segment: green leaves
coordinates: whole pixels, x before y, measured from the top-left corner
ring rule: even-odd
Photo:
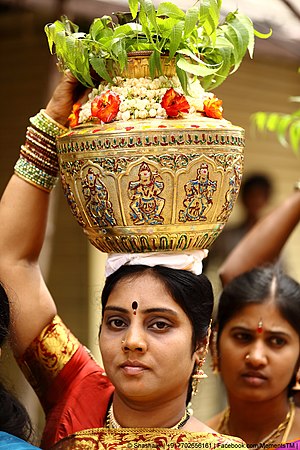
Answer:
[[[274,112],[269,113],[265,112],[258,112],[254,114],[251,118],[253,122],[257,128],[260,132],[268,132],[275,133],[281,145],[286,146],[290,145],[295,153],[295,154],[299,154],[300,142],[300,110],[299,110],[291,114],[286,114]]]
[[[122,70],[127,65],[127,52],[146,50],[153,51],[149,61],[151,77],[161,73],[160,54],[168,54],[170,59],[175,57],[177,66],[176,70],[185,91],[188,85],[188,75],[199,77],[204,89],[212,89],[220,85],[227,77],[231,73],[237,70],[248,50],[252,58],[255,35],[264,38],[269,37],[255,31],[251,19],[237,12],[229,13],[224,22],[220,23],[221,0],[196,0],[196,4],[185,12],[170,2],[159,3],[157,12],[151,0],[129,0],[128,5],[134,22],[130,22],[125,25],[115,25],[110,16],[95,19],[91,25],[88,34],[78,32],[78,26],[74,24],[65,16],[52,24],[48,24],[45,28],[51,53],[55,51],[63,69],[68,68],[85,86],[93,86],[93,80],[90,71],[94,72],[102,78],[108,81],[112,79],[115,74],[114,67]]]

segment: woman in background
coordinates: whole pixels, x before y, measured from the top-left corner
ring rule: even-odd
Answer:
[[[294,192],[273,210],[263,218],[258,221],[249,232],[245,235],[231,252],[222,264],[219,270],[219,274],[223,285],[224,286],[234,278],[239,275],[256,267],[266,264],[275,262],[278,259],[283,248],[291,234],[300,221],[300,182],[297,181]]]
[[[32,434],[32,428],[30,419],[27,412],[23,406],[4,386],[0,381],[0,449],[9,450],[28,450],[36,448],[24,441],[29,440]],[[2,285],[0,283],[0,353],[3,345],[9,334],[10,312],[8,299],[5,291]]]
[[[215,365],[219,370],[227,392],[228,408],[206,423],[221,433],[230,434],[240,437],[252,448],[275,447],[292,442],[291,448],[300,437],[300,409],[295,406],[292,397],[292,388],[296,384],[300,358],[300,284],[282,272],[277,265],[253,269],[237,277],[225,286],[220,298],[217,317],[217,333],[214,337],[214,357]]]

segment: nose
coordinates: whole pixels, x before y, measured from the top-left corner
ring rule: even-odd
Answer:
[[[248,347],[248,350],[245,356],[245,360],[247,365],[257,368],[257,367],[264,366],[267,364],[267,356],[266,349],[264,343],[259,340],[258,340],[250,347]]]
[[[134,351],[141,353],[145,353],[147,349],[147,342],[145,332],[142,326],[138,324],[131,324],[129,328],[127,329],[126,333],[123,337],[123,339],[121,343],[123,352],[127,352]]]

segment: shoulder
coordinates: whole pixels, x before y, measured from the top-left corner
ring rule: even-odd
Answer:
[[[296,406],[295,411],[295,416],[293,424],[291,431],[289,435],[289,439],[287,440],[292,441],[298,439],[299,439],[300,433],[300,408]]]
[[[224,413],[224,411],[221,412],[209,419],[205,422],[207,426],[212,428],[214,430],[218,430],[219,426],[220,423]]]
[[[201,432],[212,433],[216,433],[214,432],[216,431],[206,424],[202,422],[193,416],[192,416],[185,427],[183,428],[187,430],[188,431]]]

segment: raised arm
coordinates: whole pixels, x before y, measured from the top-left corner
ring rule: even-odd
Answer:
[[[11,178],[7,186],[0,203],[0,281],[7,290],[11,303],[12,324],[14,340],[14,350],[16,354],[21,354],[56,313],[56,307],[43,279],[38,260],[45,236],[50,192],[48,187],[44,189],[35,185],[35,174],[27,175],[28,168],[25,163]],[[51,126],[51,118],[59,123],[53,126],[65,125],[73,104],[77,99],[78,82],[70,74],[66,74],[56,89],[45,111],[44,117],[48,118]],[[41,131],[42,145],[47,146],[47,131],[43,130],[43,120],[34,124],[31,133],[35,142],[39,137],[39,127]],[[25,157],[30,159],[30,151],[36,155],[40,149],[26,145],[22,150]],[[56,141],[53,136],[49,137],[49,143]],[[27,129],[27,139],[31,139],[31,137]]]
[[[223,285],[224,286],[236,276],[255,267],[275,260],[279,255],[290,235],[300,220],[300,190],[298,189],[282,203],[256,224],[239,243],[232,251],[226,259],[219,270],[219,274]]]

